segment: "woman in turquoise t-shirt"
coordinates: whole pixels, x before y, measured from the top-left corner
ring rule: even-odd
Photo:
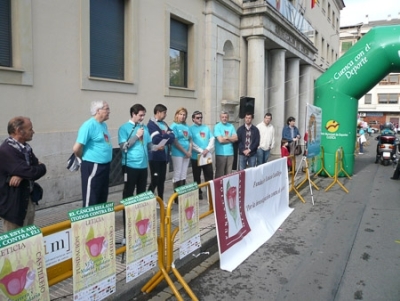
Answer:
[[[186,123],[187,113],[187,109],[182,107],[176,111],[174,118],[174,123],[169,127],[173,130],[175,137],[174,143],[172,146],[172,151],[171,156],[173,164],[174,171],[173,176],[173,182],[174,188],[181,186],[186,184],[187,171],[189,163],[191,157],[192,147],[192,139],[189,127]]]

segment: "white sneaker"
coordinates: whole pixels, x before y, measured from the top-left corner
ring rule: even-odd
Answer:
[[[159,209],[160,209],[160,206],[158,202],[156,204],[156,208]],[[167,204],[168,205],[164,200],[163,205],[164,203],[164,208],[167,208]]]
[[[361,155],[365,153],[359,152],[359,155]]]

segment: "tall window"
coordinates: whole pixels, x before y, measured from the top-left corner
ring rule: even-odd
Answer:
[[[12,43],[11,36],[11,0],[0,0],[0,66],[7,67],[12,67],[12,46],[11,48]]]
[[[90,0],[90,76],[95,77],[122,80],[125,78],[124,74],[125,70],[124,66],[125,62],[124,27],[125,22],[124,18],[125,0]]]
[[[314,45],[318,50],[319,42],[318,44],[319,40],[319,36],[318,31],[315,31],[314,40]]]
[[[367,104],[371,104],[372,102],[372,95],[370,94],[366,94],[364,98],[364,103]]]
[[[349,50],[352,46],[353,45],[352,41],[342,41],[341,44],[341,54],[343,54]]]
[[[328,10],[327,17],[329,23],[331,20],[331,6],[329,2],[328,4]]]
[[[398,74],[391,74],[385,77],[380,81],[380,85],[399,85],[400,83],[400,75]]]
[[[398,104],[399,96],[399,94],[395,93],[382,93],[378,94],[378,102],[381,104]]]
[[[329,56],[330,52],[330,46],[331,45],[327,44],[326,55],[326,60],[329,64],[331,61]]]
[[[181,87],[187,87],[187,79],[188,45],[188,25],[178,21],[174,19],[171,19],[170,28],[170,49],[169,53],[170,59],[170,86]]]

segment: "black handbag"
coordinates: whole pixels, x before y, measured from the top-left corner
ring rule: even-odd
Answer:
[[[38,202],[42,199],[43,195],[43,189],[38,183],[34,182],[33,187],[33,191],[31,193],[31,201],[37,205],[38,205]]]
[[[301,154],[302,154],[302,150],[301,145],[296,145],[294,152],[295,155],[297,156]]]

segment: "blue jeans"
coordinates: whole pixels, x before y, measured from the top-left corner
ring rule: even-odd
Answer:
[[[258,148],[257,151],[257,166],[263,164],[267,162],[270,155],[270,150],[264,150],[260,148]]]
[[[239,155],[239,170],[243,170],[247,167],[246,166],[250,167],[254,167],[256,164],[256,160],[257,156],[256,155],[250,156]]]

